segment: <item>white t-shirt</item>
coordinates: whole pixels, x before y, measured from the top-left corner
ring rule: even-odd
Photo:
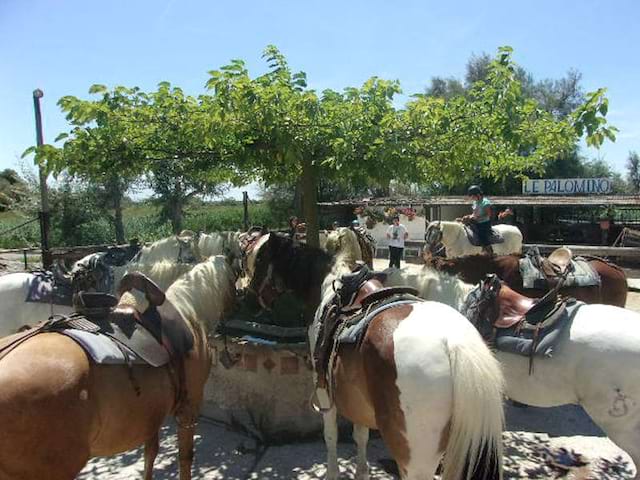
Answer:
[[[404,225],[401,224],[397,225],[390,225],[387,231],[391,238],[389,240],[389,246],[395,247],[404,248],[405,242],[405,235],[407,231]]]

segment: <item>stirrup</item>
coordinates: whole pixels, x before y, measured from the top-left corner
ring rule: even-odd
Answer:
[[[316,386],[312,395],[310,399],[310,404],[313,410],[319,413],[325,413],[329,411],[333,408],[333,403],[327,389]]]

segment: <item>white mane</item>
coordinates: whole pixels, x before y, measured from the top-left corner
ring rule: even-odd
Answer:
[[[198,264],[172,284],[165,293],[167,297],[186,320],[191,324],[194,329],[200,326],[208,333],[213,332],[226,312],[232,308],[235,297],[235,276],[224,256],[214,256],[204,262]]]
[[[353,266],[356,261],[361,261],[363,258],[361,248],[356,233],[347,227],[341,227],[336,230],[329,232],[327,236],[326,245],[327,252],[331,254],[341,253],[343,261]]]

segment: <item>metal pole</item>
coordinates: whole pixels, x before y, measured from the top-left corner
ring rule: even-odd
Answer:
[[[244,224],[244,231],[248,231],[249,227],[249,223],[248,202],[248,193],[245,191],[243,191],[243,210],[244,214],[243,218]]]
[[[40,194],[41,198],[41,210],[39,214],[40,218],[41,232],[42,263],[44,269],[50,269],[53,263],[49,243],[50,216],[49,209],[47,186],[46,182],[47,175],[42,165],[39,165]],[[33,98],[35,115],[36,131],[36,136],[37,146],[39,147],[44,144],[42,125],[42,118],[40,104],[40,100],[44,95],[41,89],[37,89],[33,91]]]

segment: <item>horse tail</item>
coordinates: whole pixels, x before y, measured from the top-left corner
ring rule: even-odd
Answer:
[[[478,336],[465,336],[465,342],[449,342],[449,353],[453,385],[453,407],[449,435],[444,456],[442,480],[495,480],[502,479],[502,434],[504,423],[503,400],[504,379],[499,363]]]

